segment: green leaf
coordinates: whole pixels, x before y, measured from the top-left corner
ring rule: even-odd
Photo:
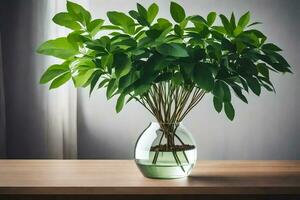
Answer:
[[[104,20],[100,19],[94,19],[96,20],[91,21],[87,27],[88,32],[93,36],[97,34],[104,22]]]
[[[222,46],[218,43],[211,43],[211,44],[207,46],[207,50],[209,57],[214,58],[212,59],[217,59],[219,62],[221,59],[222,53],[221,49],[222,51]],[[225,62],[221,63],[223,64],[228,63],[226,60],[226,58],[221,60],[225,61],[227,62]]]
[[[215,22],[216,16],[217,15],[216,12],[210,12],[207,17],[207,25],[209,26],[213,26],[211,25]]]
[[[97,69],[93,68],[91,69],[79,71],[79,73],[75,76],[73,78],[74,83],[75,87],[81,87],[88,81],[95,71]]]
[[[271,92],[276,92],[273,88],[266,84],[262,83],[262,86],[266,89]]]
[[[225,16],[221,14],[222,15],[219,15],[221,19],[223,25],[228,35],[231,35],[233,32],[233,28],[228,20]]]
[[[101,60],[101,64],[102,68],[106,69],[110,72],[111,71],[114,60],[114,56],[111,54],[109,54],[105,56],[102,56]]]
[[[146,31],[145,34],[150,38],[154,39],[158,38],[161,34],[161,31],[159,30],[152,29],[154,30],[149,29],[151,30]]]
[[[98,53],[96,54],[101,54],[101,56],[107,55],[108,53],[106,49],[101,44],[97,43],[94,41],[92,42],[86,42],[86,47],[89,49],[94,50]]]
[[[95,68],[95,64],[91,58],[87,57],[80,57],[82,58],[78,58],[72,62],[71,61],[70,68],[72,70],[82,70],[82,69],[79,68],[83,68],[83,70],[85,70],[93,69]]]
[[[214,85],[213,91],[212,92],[216,98],[217,97],[220,101],[225,102],[230,102],[231,100],[231,94],[230,90],[228,86],[224,81],[218,80],[217,80]]]
[[[179,72],[175,72],[175,73],[172,80],[173,80],[173,81],[175,85],[179,85],[183,83],[184,80],[182,74]]]
[[[170,72],[166,72],[168,73],[163,73],[156,77],[155,81],[156,83],[161,82],[163,82],[168,81],[172,79],[172,75],[174,75]]]
[[[123,94],[121,94],[118,98],[116,105],[116,112],[119,113],[122,109],[124,105],[125,99],[125,95]]]
[[[108,79],[104,79],[99,83],[98,88],[101,88],[107,84],[110,80]]]
[[[232,12],[230,20],[230,23],[233,29],[233,31],[236,27],[235,16],[233,12]]]
[[[57,24],[71,29],[74,30],[80,30],[81,28],[80,24],[77,23],[76,19],[72,17],[69,13],[63,12],[56,14],[53,18],[52,20]]]
[[[234,30],[233,35],[234,33],[235,38],[236,37],[241,33],[243,32],[243,28],[242,28],[239,26],[237,26]]]
[[[272,52],[270,56],[271,57],[275,58],[280,66],[285,68],[289,68],[291,67],[284,57],[279,54],[275,52]]]
[[[256,78],[252,77],[247,77],[246,80],[250,88],[253,92],[255,94],[258,96],[260,95],[261,91],[261,87],[258,80]]]
[[[67,2],[67,9],[70,15],[80,22],[82,24],[85,26],[88,25],[91,19],[91,15],[88,11],[78,4],[68,1]]]
[[[128,48],[126,47],[136,47],[137,45],[136,39],[135,41],[133,38],[127,38],[129,39],[125,39],[115,43],[114,42],[112,46],[118,46],[123,49],[123,46],[126,46],[125,50],[126,49]]]
[[[162,55],[155,53],[157,54],[154,54],[148,58],[147,62],[143,63],[140,64],[143,65],[139,67],[143,67],[142,68],[140,72],[140,77],[141,83],[138,82],[139,85],[141,85],[144,83],[152,83],[150,82],[154,81],[158,74],[158,71],[164,69],[162,68],[166,66],[165,64],[164,66],[165,60]]]
[[[269,71],[268,66],[264,63],[261,63],[257,64],[257,69],[260,74],[261,74],[265,77],[269,79]]]
[[[138,12],[134,10],[130,10],[129,13],[130,16],[135,19],[139,19],[140,17],[140,16]]]
[[[195,47],[191,49],[189,49],[189,55],[194,58],[195,61],[199,61],[205,58],[206,58],[206,54],[205,49],[198,46]]]
[[[257,30],[253,29],[249,30],[243,32],[245,33],[248,33],[253,34],[260,40],[259,43],[262,44],[266,41],[267,37],[261,32]]]
[[[119,83],[118,86],[119,90],[122,90],[130,85],[135,81],[136,81],[137,78],[135,73],[136,72],[132,71],[131,72],[124,76],[123,76],[119,79]]]
[[[279,47],[272,43],[268,43],[263,45],[262,46],[261,48],[265,50],[276,51],[281,51],[283,50],[279,48]]]
[[[146,84],[142,84],[135,88],[134,93],[137,97],[137,95],[142,95],[146,93],[150,88],[151,87],[150,84],[144,83]]]
[[[64,64],[58,65],[60,64],[56,64],[51,66],[45,71],[40,79],[40,84],[44,84],[50,81],[56,77],[68,71],[69,71],[69,69],[68,65],[63,63]]]
[[[133,10],[132,10],[128,12],[130,13],[129,14],[130,16],[138,21],[140,25],[145,26],[150,26],[150,25],[147,20],[147,15],[146,17],[142,17],[137,11]],[[135,34],[136,33],[139,31],[135,30]]]
[[[102,25],[100,29],[103,30],[119,30],[124,31],[123,28],[122,28],[118,26],[112,25],[103,25],[103,27]]]
[[[107,36],[103,36],[99,39],[98,40],[100,45],[101,45],[108,50],[110,50],[111,43],[111,39]]]
[[[102,74],[98,71],[96,71],[96,74],[95,72],[91,80],[90,87],[89,96],[91,96],[91,94],[95,87],[101,75]],[[97,73],[98,72],[100,73]]]
[[[79,49],[79,46],[81,46],[85,40],[84,36],[80,35],[85,32],[81,30],[78,31],[74,31],[68,34],[67,39],[69,43],[73,45],[74,49]]]
[[[181,29],[187,28],[186,27],[189,21],[189,19],[188,18],[184,19],[180,24],[179,22],[179,26],[181,27]]]
[[[246,47],[246,45],[239,39],[237,39],[236,42],[236,46],[239,53],[243,52],[243,51]]]
[[[229,119],[232,121],[233,120],[235,115],[235,111],[232,104],[229,102],[225,103],[224,104],[224,108],[226,115],[228,118]]]
[[[114,92],[117,88],[117,83],[116,79],[111,79],[108,84],[107,86],[106,95],[107,99],[109,99],[113,96]]]
[[[171,2],[170,9],[170,11],[171,15],[175,22],[179,23],[183,21],[184,20],[186,15],[185,16],[185,12],[183,8],[178,4],[174,2]]]
[[[250,20],[250,12],[249,11],[243,15],[239,20],[238,22],[238,26],[239,26],[243,29],[246,27]]]
[[[174,31],[176,34],[177,35],[180,37],[184,36],[183,35],[183,31],[180,26],[176,24],[174,27]]]
[[[158,30],[164,31],[168,29],[172,26],[172,24],[169,20],[162,18],[158,18],[160,19],[157,19]],[[153,26],[155,26],[154,24]]]
[[[191,81],[191,77],[193,77],[194,72],[194,68],[195,64],[194,63],[182,62],[181,64],[180,62],[181,72],[185,80],[188,80],[189,82]]]
[[[67,72],[63,74],[58,77],[52,81],[52,82],[49,89],[54,89],[59,87],[65,83],[69,80],[71,79],[71,73],[69,72]]]
[[[114,55],[114,61],[113,65],[115,68],[115,73],[117,78],[119,78],[129,73],[129,72],[131,68],[131,62],[127,55],[123,53],[119,53]]]
[[[257,75],[258,73],[256,65],[255,65],[251,59],[245,58],[241,58],[239,61],[239,65],[240,65],[238,69],[238,72],[241,74],[246,75],[244,74],[249,75]]]
[[[133,35],[135,31],[135,25],[134,20],[130,18],[130,17],[123,13],[121,12],[111,11],[106,13],[108,17],[110,22],[115,25],[119,26],[123,28],[125,32],[131,35]]]
[[[248,92],[248,85],[245,79],[241,77],[239,77],[239,79],[244,89],[244,90]]]
[[[237,97],[241,99],[243,102],[248,103],[247,99],[246,98],[243,94],[241,88],[239,87],[232,86],[233,89]]]
[[[135,40],[138,41],[145,35],[145,30],[141,30],[143,31],[135,32],[137,33],[134,37]],[[141,51],[143,50],[136,49],[136,51]]]
[[[138,21],[140,25],[145,26],[149,26],[150,24],[148,22],[146,16],[145,18],[141,17],[139,13],[137,11],[133,10],[129,11],[129,14],[130,16]],[[138,29],[136,29],[135,32],[136,34],[138,31]]]
[[[276,92],[274,87],[272,83],[268,78],[264,77],[258,76],[258,78],[263,86],[267,89],[267,90]],[[271,88],[266,87],[266,86],[270,86]]]
[[[147,11],[141,4],[137,3],[137,9],[140,17],[143,19],[147,22],[149,21],[147,21],[148,17]]]
[[[157,4],[154,3],[150,5],[148,9],[148,12],[147,19],[149,23],[150,24],[151,24],[157,15],[159,10],[159,6],[158,8]]]
[[[204,64],[202,63],[194,67],[194,78],[193,76],[194,81],[198,86],[198,87],[207,91],[208,92],[212,90],[214,86],[214,79],[212,75],[212,73],[209,68]]]
[[[230,90],[228,86],[225,82],[221,81],[221,85],[224,92],[223,102],[230,102],[231,100],[231,94]]]
[[[235,52],[236,51],[236,47],[235,46],[232,42],[225,38],[222,38],[221,42],[222,48],[222,50],[227,50],[231,52]]]
[[[173,43],[169,44],[163,44],[159,46],[156,47],[156,50],[161,54],[166,56],[181,57],[187,57],[189,56],[187,51],[184,46],[179,44]]]
[[[203,31],[204,27],[205,29],[207,25],[206,26],[207,22],[206,21],[202,16],[198,15],[193,15],[195,16],[189,17],[189,19],[194,25],[197,32],[199,32]]]
[[[255,25],[262,24],[262,22],[254,22],[250,24],[246,27],[250,27]]]
[[[217,33],[221,34],[221,36],[222,38],[223,36],[222,35],[225,34],[226,34],[226,31],[224,27],[222,26],[214,26],[210,28],[214,29]]]
[[[214,97],[213,98],[213,102],[215,110],[219,113],[222,111],[223,104],[222,101],[221,102],[218,98]]]
[[[38,49],[37,48],[37,52],[41,54],[48,55],[63,59],[67,59],[74,55],[78,54],[78,50],[74,48],[74,46],[68,41],[66,37],[61,37],[53,40],[49,40],[40,45]]]
[[[213,91],[212,92],[216,98],[218,98],[222,103],[224,96],[224,91],[222,86],[222,82],[218,80],[217,80],[214,85]]]

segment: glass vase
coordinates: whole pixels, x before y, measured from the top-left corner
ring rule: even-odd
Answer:
[[[135,148],[135,161],[138,167],[144,176],[150,178],[169,179],[182,178],[188,176],[194,166],[197,159],[197,151],[196,147],[195,142],[192,136],[187,130],[181,123],[162,123],[152,122],[143,132],[138,139]]]

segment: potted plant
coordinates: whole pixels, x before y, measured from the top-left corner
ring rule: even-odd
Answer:
[[[110,23],[105,24],[103,19],[92,19],[90,13],[80,5],[67,1],[67,11],[56,14],[53,19],[56,24],[66,27],[72,30],[68,35],[44,42],[38,49],[38,53],[52,56],[63,59],[62,63],[50,66],[41,77],[40,83],[44,84],[50,82],[50,89],[57,88],[72,79],[75,87],[89,87],[90,92],[105,87],[107,99],[117,97],[116,112],[120,112],[125,104],[133,100],[138,102],[153,115],[157,122],[151,123],[139,138],[135,148],[135,160],[141,171],[146,177],[157,178],[177,178],[187,176],[195,164],[197,151],[195,143],[192,137],[181,123],[186,116],[201,100],[206,95],[213,95],[213,104],[217,113],[223,111],[230,120],[234,119],[235,111],[231,101],[233,94],[247,104],[247,98],[243,95],[251,91],[259,97],[262,87],[269,91],[275,91],[270,79],[270,72],[280,73],[291,72],[289,63],[278,53],[282,50],[274,44],[265,42],[267,38],[261,31],[252,28],[261,22],[250,23],[250,12],[246,13],[237,20],[232,12],[230,19],[221,14],[219,25],[215,25],[217,14],[211,11],[206,18],[199,15],[187,16],[183,8],[175,2],[171,2],[170,9],[172,21],[162,18],[157,18],[159,7],[154,3],[147,8],[137,3],[137,10],[131,10],[128,15],[122,12],[112,11],[106,12]]]

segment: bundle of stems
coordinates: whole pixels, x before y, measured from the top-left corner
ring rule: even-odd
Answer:
[[[184,144],[180,138],[176,134],[176,130],[179,124],[187,115],[201,100],[204,96],[206,91],[193,86],[190,87],[181,85],[177,85],[169,81],[165,81],[152,85],[148,92],[142,96],[138,100],[157,120],[163,133],[162,136],[166,137],[166,151],[173,151],[175,147],[175,138],[177,138],[183,146]]]

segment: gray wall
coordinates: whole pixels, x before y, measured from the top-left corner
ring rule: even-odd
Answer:
[[[236,108],[236,118],[232,123],[222,114],[218,114],[214,111],[211,98],[208,94],[203,100],[184,121],[185,126],[192,132],[197,142],[199,159],[300,159],[300,108],[299,104],[300,94],[300,77],[299,58],[300,47],[299,36],[300,2],[296,0],[223,0],[191,0],[185,1],[181,0],[180,3],[185,7],[188,14],[196,14],[207,15],[211,10],[228,15],[233,11],[239,16],[249,10],[252,14],[252,21],[261,21],[265,24],[257,27],[268,36],[269,41],[276,43],[285,50],[283,54],[294,68],[294,75],[276,75],[272,77],[277,90],[276,94],[265,92],[259,98],[250,93],[248,106],[237,99],[233,101]],[[80,158],[132,158],[135,140],[152,119],[148,113],[138,103],[131,103],[118,115],[114,112],[115,101],[106,101],[104,91],[99,91],[88,99],[88,91],[80,90],[78,102],[78,150]],[[128,11],[135,7],[136,1],[132,0],[91,0],[89,4],[94,17],[104,18],[107,10],[117,10]],[[154,1],[160,5],[160,16],[169,18],[169,0]],[[153,1],[139,1],[145,5],[150,5]]]
[[[232,123],[222,114],[217,114],[214,110],[211,97],[207,96],[190,114],[183,123],[194,134],[198,147],[199,159],[300,159],[300,108],[299,104],[300,94],[300,75],[299,61],[300,43],[298,37],[300,30],[300,2],[296,0],[222,0],[187,0],[179,2],[185,7],[188,14],[198,14],[205,15],[212,10],[229,15],[233,10],[238,16],[247,11],[251,11],[254,21],[263,21],[264,25],[257,26],[269,37],[269,41],[276,43],[285,50],[283,54],[294,68],[294,74],[285,76],[277,75],[272,77],[277,90],[276,94],[264,92],[260,98],[250,94],[248,106],[238,100],[233,102],[236,108],[236,118]],[[43,107],[43,101],[39,97],[44,95],[43,87],[36,85],[43,68],[35,68],[42,65],[41,56],[37,56],[34,51],[46,31],[43,20],[46,0],[0,0],[0,27],[2,43],[2,58],[4,70],[4,77],[5,95],[6,137],[5,141],[8,158],[47,158],[47,135],[45,119],[46,111]],[[139,104],[133,102],[127,105],[121,113],[117,115],[114,110],[115,100],[107,102],[103,90],[99,90],[89,98],[87,90],[79,90],[78,95],[77,119],[78,125],[78,150],[79,158],[132,158],[134,145],[138,136],[149,123],[154,120]],[[91,9],[93,16],[103,18],[108,10],[120,10],[127,11],[135,7],[136,1],[148,6],[153,1],[123,0],[85,0]],[[169,18],[169,1],[161,0],[156,2],[160,5],[160,16]],[[4,138],[0,131],[0,153],[5,150],[2,145]],[[0,113],[5,113],[0,105]]]

